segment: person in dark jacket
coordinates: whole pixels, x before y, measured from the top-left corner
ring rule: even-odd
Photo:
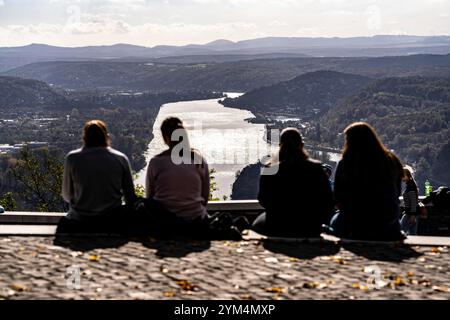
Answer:
[[[336,205],[340,212],[335,215],[331,222],[332,231],[338,236],[348,238],[379,240],[399,240],[404,238],[400,226],[399,217],[400,213],[399,198],[401,191],[401,183],[403,175],[403,166],[398,158],[382,144],[375,131],[371,126],[363,122],[359,122],[350,125],[345,130],[345,143],[342,158],[336,169],[334,190]]]
[[[267,235],[289,237],[316,237],[320,235],[322,224],[328,220],[333,207],[332,193],[328,178],[322,167],[320,162],[310,159],[308,155],[303,148],[304,144],[300,133],[297,129],[289,128],[283,131],[280,138],[280,147],[277,161],[271,164],[264,169],[260,178],[260,186],[258,200],[267,211],[260,215],[253,224],[253,229],[258,232]]]

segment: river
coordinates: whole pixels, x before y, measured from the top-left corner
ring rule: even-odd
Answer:
[[[215,177],[217,189],[212,196],[222,199],[231,195],[232,187],[238,172],[248,165],[256,162],[271,151],[264,139],[266,127],[262,124],[251,124],[246,119],[255,118],[250,111],[224,107],[219,103],[220,99],[203,100],[169,103],[162,106],[153,127],[154,138],[149,145],[146,154],[147,161],[159,153],[166,149],[159,129],[163,120],[170,116],[179,117],[185,124],[188,130],[191,146],[200,150],[212,168],[216,170]],[[138,175],[136,183],[145,186],[146,167]],[[237,97],[242,94],[234,93],[228,93],[228,97]]]

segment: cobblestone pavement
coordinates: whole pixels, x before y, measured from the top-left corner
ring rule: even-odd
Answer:
[[[120,238],[82,237],[65,237],[55,239],[51,237],[0,237],[0,299],[230,299],[446,299],[450,299],[450,247],[413,247],[381,244],[373,245],[351,244],[343,247],[334,242],[300,243],[288,243],[258,240],[233,242],[223,241],[181,241],[157,240],[150,238],[129,240]],[[80,273],[80,282],[76,282],[78,269]]]

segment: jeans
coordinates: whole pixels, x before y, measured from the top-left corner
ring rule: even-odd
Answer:
[[[330,226],[334,235],[341,238],[347,238],[365,240],[373,240],[394,241],[401,240],[405,239],[405,235],[401,233],[400,228],[401,230],[398,220],[395,220],[394,223],[389,224],[380,226],[375,228],[370,228],[370,221],[368,221],[366,226],[363,222],[359,226],[351,225],[351,221],[348,220],[342,212],[338,212],[331,218]]]
[[[402,217],[400,220],[401,229],[406,233],[409,235],[417,235],[418,223],[418,217],[416,217],[416,222],[415,224],[411,224],[409,221],[409,216],[405,214],[404,213]]]

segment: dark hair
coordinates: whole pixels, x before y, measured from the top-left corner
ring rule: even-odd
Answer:
[[[86,123],[83,130],[83,136],[84,146],[88,148],[95,147],[108,147],[110,144],[110,140],[107,127],[103,121],[99,120],[91,120]]]
[[[400,160],[389,150],[383,144],[375,131],[375,129],[365,122],[357,122],[348,126],[344,131],[346,139],[343,150],[342,157],[356,175],[360,175],[364,172],[367,173],[371,172],[370,176],[379,178],[392,177],[393,175],[401,177],[403,176],[402,166]]]
[[[177,142],[171,140],[173,132],[176,130],[181,129],[185,130],[183,122],[178,118],[176,117],[169,117],[164,120],[161,126],[161,130],[163,137],[167,144],[171,147]]]
[[[309,157],[305,150],[303,148],[303,140],[301,135],[298,129],[292,128],[288,128],[283,130],[280,137],[280,141],[279,160],[281,162],[288,162],[290,163],[305,160]]]

